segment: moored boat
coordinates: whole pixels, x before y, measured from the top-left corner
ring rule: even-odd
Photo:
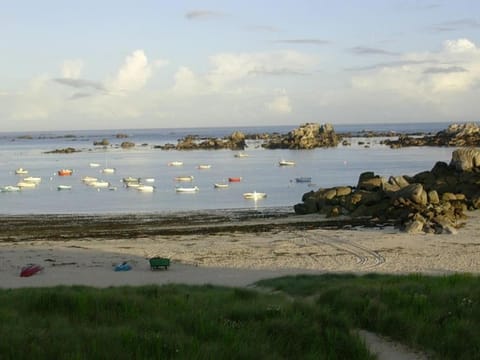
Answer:
[[[230,182],[240,182],[242,179],[242,177],[229,177],[228,180]]]
[[[100,167],[100,164],[98,163],[90,163],[89,166],[92,167]]]
[[[310,183],[312,179],[311,177],[299,177],[295,178],[295,180],[297,183]]]
[[[41,178],[39,177],[35,177],[29,176],[31,177],[26,177],[21,181],[26,182],[33,183],[37,184],[41,182]]]
[[[141,192],[153,192],[155,189],[155,187],[150,185],[141,185],[137,187],[137,190]]]
[[[105,168],[101,171],[104,173],[109,174],[115,173],[115,170],[117,169],[113,168]]]
[[[255,192],[248,192],[243,194],[243,197],[246,199],[251,199],[255,200],[264,198],[268,195],[265,194],[267,193],[259,192],[253,191]]]
[[[22,188],[20,189],[27,188],[32,188],[30,189],[36,188],[37,184],[38,183],[33,182],[30,182],[22,181],[17,183],[17,187]]]
[[[90,182],[87,184],[95,188],[106,188],[110,186],[110,184],[109,182],[100,180],[99,182],[98,180],[96,181]]]
[[[73,174],[73,170],[71,169],[61,169],[58,171],[58,175],[61,176],[71,176]]]
[[[189,187],[184,187],[178,186],[175,188],[176,192],[185,193],[194,193],[200,190],[199,189],[197,186]]]
[[[72,186],[70,185],[58,185],[57,188],[59,190],[71,190],[72,188]]]
[[[86,176],[82,178],[82,181],[87,184],[91,183],[92,182],[98,181],[98,178],[89,176]]]
[[[30,264],[22,268],[20,274],[21,277],[28,277],[33,275],[43,270],[43,267],[37,264]]]
[[[183,164],[183,162],[181,161],[171,161],[173,162],[169,162],[168,165],[169,166],[182,166]]]
[[[214,188],[228,188],[229,186],[229,184],[225,183],[215,183],[214,186]]]
[[[239,158],[245,158],[249,156],[249,155],[243,152],[238,152],[240,153],[236,153],[234,156],[234,157]]]
[[[207,164],[199,164],[197,168],[201,170],[210,169],[211,167],[211,165]]]
[[[294,166],[296,165],[295,161],[291,160],[280,160],[279,162],[279,166]]]
[[[19,186],[7,185],[5,186],[0,190],[3,192],[17,192],[21,190],[21,188]]]
[[[177,176],[176,178],[175,176],[175,181],[182,182],[188,182],[193,181],[194,177],[192,176]]]
[[[19,168],[15,170],[15,174],[20,175],[24,175],[28,174],[28,170],[27,170],[23,168]]]

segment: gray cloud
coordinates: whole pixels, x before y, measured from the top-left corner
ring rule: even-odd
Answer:
[[[446,68],[434,67],[428,68],[424,70],[425,75],[426,74],[441,74],[456,73],[467,72],[468,70],[462,67],[456,66],[451,66]]]
[[[61,78],[54,78],[53,81],[63,85],[79,89],[82,88],[90,88],[96,90],[102,91],[106,91],[105,87],[101,83],[88,80],[81,79]]]
[[[310,74],[307,72],[302,72],[300,71],[287,68],[283,68],[272,70],[270,70],[262,68],[258,68],[249,72],[249,74],[254,75],[260,75],[281,76],[292,76],[290,75],[298,76],[302,76]]]
[[[480,28],[480,22],[475,19],[471,18],[464,18],[466,19],[461,19],[450,21],[440,23],[432,25],[430,29],[436,32],[445,32],[461,30],[468,28]]]
[[[373,48],[361,46],[357,46],[350,49],[351,52],[357,55],[382,55],[397,56],[401,54],[397,52],[393,52],[386,50],[378,48]]]
[[[89,97],[94,96],[90,93],[79,92],[74,94],[68,99],[71,100],[75,100]]]
[[[224,17],[226,15],[223,13],[214,11],[206,10],[193,10],[186,13],[185,16],[188,20],[206,20]]]
[[[291,44],[295,44],[320,45],[325,45],[330,43],[330,42],[326,40],[310,38],[305,38],[307,39],[286,39],[273,41],[277,43]]]
[[[362,71],[373,70],[381,68],[390,68],[399,67],[407,65],[416,65],[433,64],[437,63],[437,61],[429,60],[399,60],[401,61],[396,61],[380,63],[375,64],[361,67],[358,67],[348,68],[344,70],[351,71]]]
[[[280,32],[280,29],[277,28],[272,26],[264,25],[252,25],[254,26],[249,26],[248,25],[247,30],[257,32]]]

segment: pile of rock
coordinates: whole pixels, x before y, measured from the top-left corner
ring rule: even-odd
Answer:
[[[239,131],[234,131],[231,135],[224,138],[213,138],[201,139],[197,136],[193,135],[189,135],[179,140],[176,145],[171,144],[167,144],[162,146],[155,146],[155,148],[159,148],[165,150],[210,150],[223,149],[240,150],[244,150],[246,146],[246,141],[245,143],[246,135]]]
[[[387,178],[376,175],[372,172],[361,173],[356,187],[337,187],[317,190],[304,194],[302,198],[303,202],[295,205],[294,209],[297,214],[320,213],[330,217],[343,215],[355,218],[373,219],[378,223],[393,223],[407,232],[454,233],[466,217],[465,211],[480,208],[480,151],[476,149],[458,149],[453,152],[450,164],[439,162],[429,171],[425,171],[413,176],[399,176]]]
[[[278,134],[272,136],[261,146],[267,149],[312,149],[322,147],[334,147],[338,145],[341,139],[341,137],[336,134],[332,125],[330,124],[324,124],[322,125],[314,123],[306,123],[284,135]]]
[[[455,147],[478,146],[480,145],[480,127],[473,123],[465,123],[461,124],[452,124],[445,130],[439,132],[434,135],[426,135],[422,137],[413,137],[406,135],[399,136],[397,140],[386,139],[383,143],[390,146],[392,148],[398,148],[410,146],[450,146]]]

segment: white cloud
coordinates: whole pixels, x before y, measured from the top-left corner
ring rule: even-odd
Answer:
[[[127,57],[123,66],[119,70],[115,79],[111,82],[109,87],[112,91],[124,93],[137,91],[143,88],[150,77],[152,73],[152,67],[149,65],[148,60],[143,50],[135,50],[132,54]]]
[[[476,51],[478,50],[475,45],[474,43],[467,39],[463,38],[462,39],[454,40],[446,40],[444,43],[444,49],[449,52],[454,53],[461,53],[465,52]]]
[[[200,93],[202,89],[201,81],[198,76],[196,76],[194,72],[187,67],[183,66],[178,69],[178,71],[174,75],[174,85],[172,90],[175,94],[182,95],[194,95]]]
[[[290,100],[288,96],[284,94],[276,97],[270,102],[265,103],[265,107],[270,113],[282,115],[291,113],[292,112],[292,108],[290,102]]]
[[[79,79],[83,68],[83,62],[84,61],[76,59],[78,60],[65,60],[63,64],[62,65],[62,77],[68,79]]]

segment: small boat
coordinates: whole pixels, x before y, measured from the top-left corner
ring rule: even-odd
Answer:
[[[4,192],[17,192],[21,190],[22,189],[18,186],[8,185],[6,186],[5,186],[1,189],[3,193]]]
[[[310,183],[312,179],[311,177],[299,177],[295,178],[295,180],[297,183]]]
[[[130,177],[126,177],[122,179],[122,182],[127,183],[135,182],[138,183],[140,182],[140,178],[136,178],[132,177],[128,176]]]
[[[118,272],[119,271],[128,271],[132,269],[131,265],[130,265],[126,262],[124,262],[115,266],[114,271]]]
[[[21,277],[29,277],[43,270],[43,267],[37,264],[30,264],[22,268],[20,274]]]
[[[70,185],[58,185],[57,188],[59,190],[71,190],[72,188],[72,186]]]
[[[242,179],[242,177],[229,177],[228,180],[230,182],[240,182]]]
[[[175,190],[177,191],[175,192],[186,193],[194,193],[200,190],[199,189],[197,186],[189,187],[183,187],[177,186]]]
[[[58,171],[58,175],[61,176],[71,176],[73,174],[73,170],[71,169],[62,169]]]
[[[155,179],[153,178],[146,178],[142,180],[145,182],[150,183],[156,182],[155,181]]]
[[[30,177],[32,176],[23,178],[24,183],[25,182],[34,183],[36,184],[41,182],[41,178],[39,177]]]
[[[89,166],[93,168],[100,167],[100,164],[98,163],[90,163]]]
[[[234,156],[234,157],[239,158],[245,158],[249,156],[249,155],[243,152],[238,152],[240,153],[236,153]]]
[[[141,183],[139,182],[129,182],[125,183],[125,185],[127,188],[137,188],[141,186]]]
[[[194,177],[192,176],[177,176],[176,178],[175,176],[175,181],[182,182],[188,182],[193,181]]]
[[[138,191],[143,192],[153,192],[155,188],[156,187],[149,185],[138,185],[140,186],[136,187]]]
[[[229,186],[229,184],[225,183],[215,183],[214,186],[214,188],[228,188]]]
[[[294,161],[290,160],[280,160],[279,162],[279,166],[294,166],[296,165]]]
[[[183,164],[183,162],[181,161],[171,161],[173,162],[169,162],[168,165],[169,166],[182,166]]]
[[[23,168],[19,168],[15,170],[15,174],[20,175],[24,175],[28,174],[28,170],[27,170]]]
[[[87,184],[91,183],[92,182],[98,181],[98,178],[89,176],[86,176],[82,178],[82,181]]]
[[[117,169],[113,168],[105,168],[101,171],[104,173],[110,174],[115,173],[115,170]]]
[[[255,200],[259,199],[264,198],[267,196],[266,193],[258,192],[255,191],[253,192],[244,193],[243,196],[246,199],[251,199]]]
[[[211,167],[211,165],[207,164],[199,164],[197,168],[201,170],[210,169]]]
[[[106,188],[110,186],[110,184],[109,182],[100,180],[101,181],[94,181],[87,184],[89,185],[96,188]]]
[[[35,188],[37,185],[37,183],[33,182],[29,182],[21,181],[23,182],[18,182],[16,186],[22,189],[25,188]]]

